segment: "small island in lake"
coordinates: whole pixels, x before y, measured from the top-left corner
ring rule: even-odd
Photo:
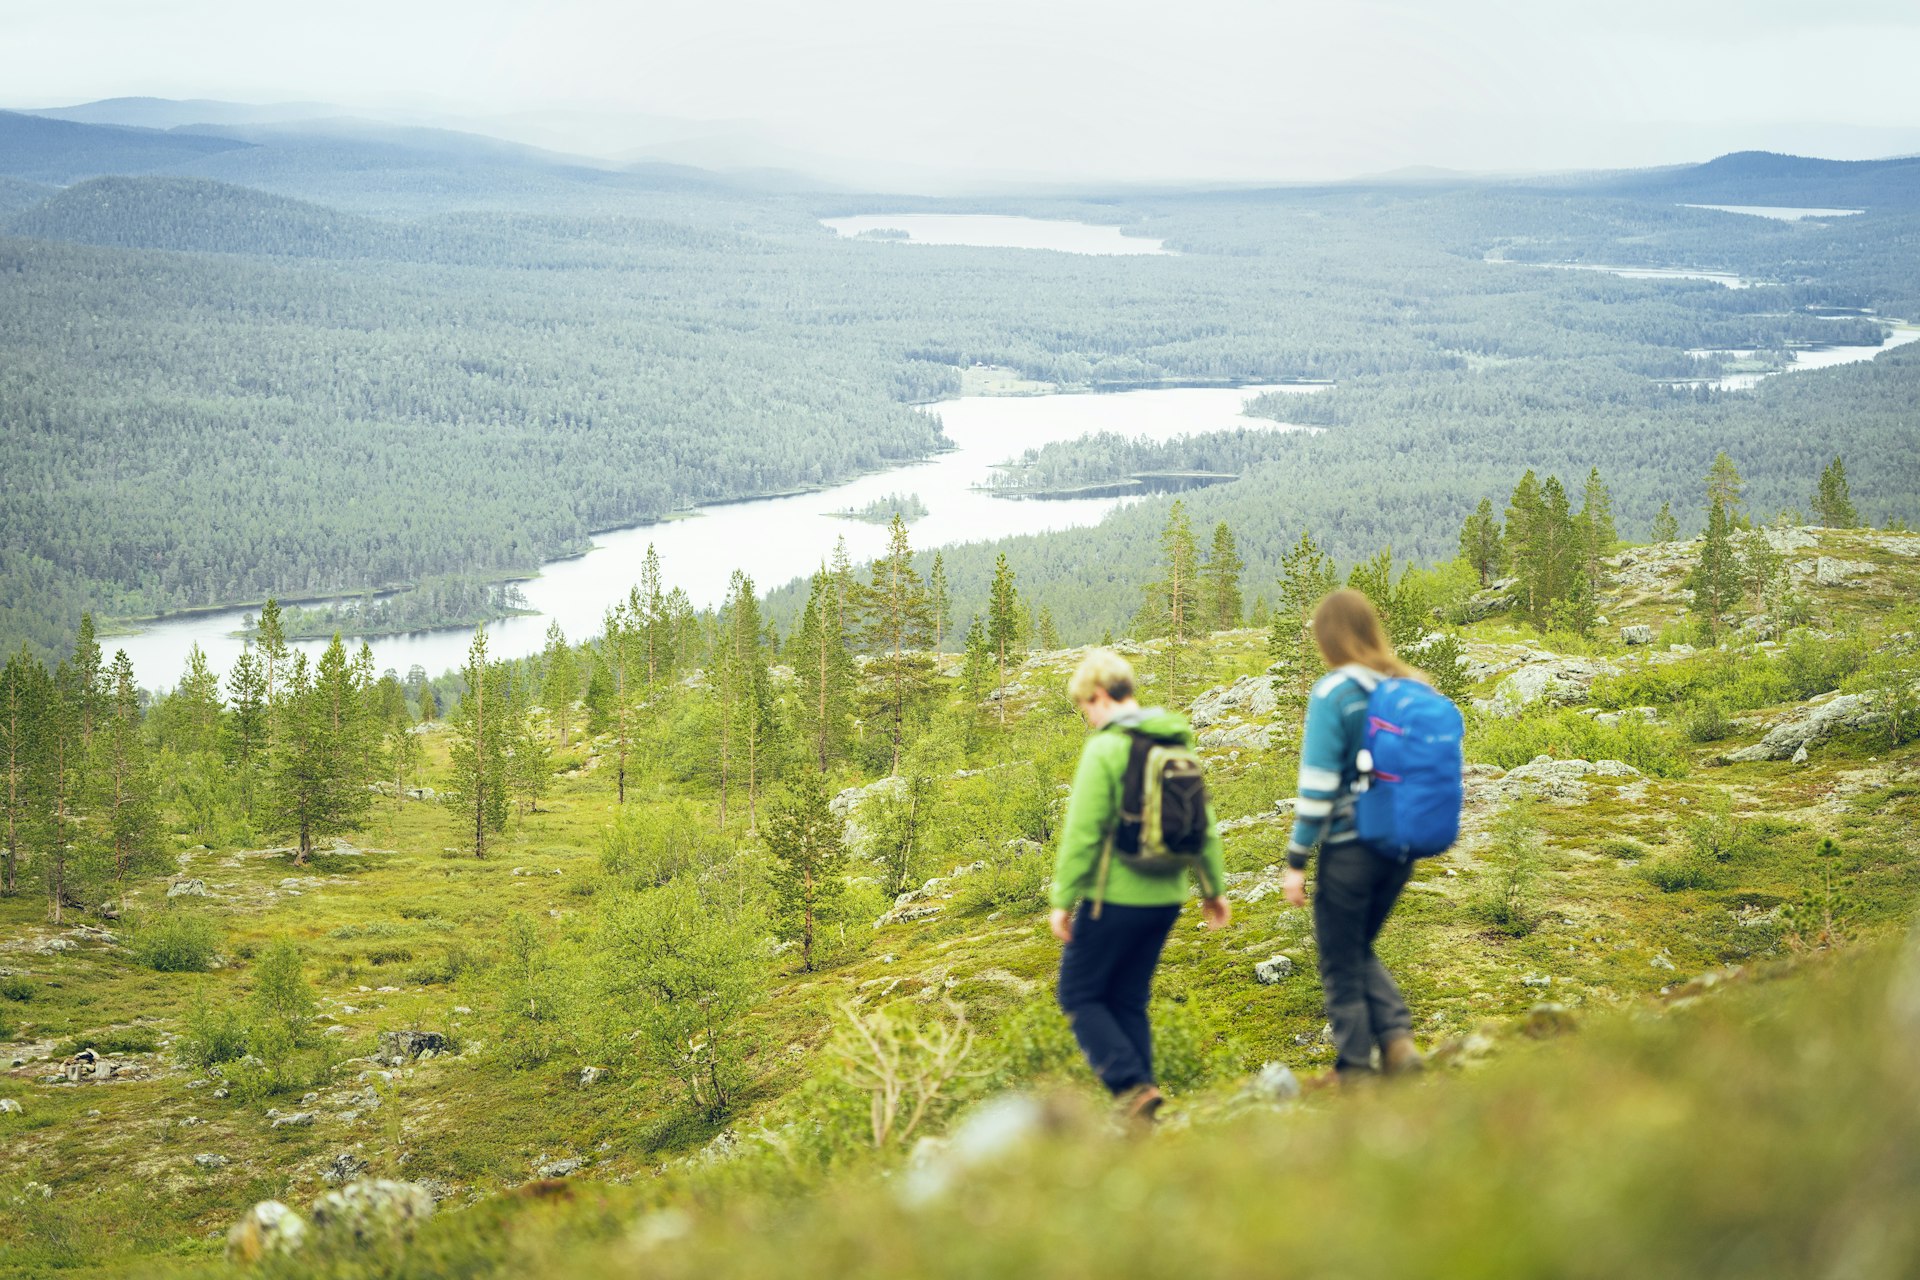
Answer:
[[[854,520],[881,525],[890,524],[896,514],[909,525],[927,516],[930,511],[918,493],[904,495],[892,494],[876,499],[862,508],[849,508],[829,513],[836,518]]]

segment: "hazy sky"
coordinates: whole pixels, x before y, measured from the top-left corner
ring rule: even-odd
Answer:
[[[1920,4],[1913,0],[1529,0],[1326,1],[1136,0],[636,0],[327,0],[0,0],[0,100],[11,106],[51,106],[122,95],[328,102],[481,116],[585,110],[727,122],[706,131],[739,139],[743,161],[822,155],[910,172],[1156,180],[1329,178],[1418,164],[1480,169],[1583,167],[1675,162],[1748,146],[1852,157],[1920,151]],[[556,115],[543,122],[602,152],[655,141],[641,120],[591,134]]]

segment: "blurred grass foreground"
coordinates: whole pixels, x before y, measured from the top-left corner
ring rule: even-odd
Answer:
[[[1676,988],[1662,1004],[1599,1016],[1583,1026],[1541,1015],[1473,1046],[1476,1060],[1403,1086],[1279,1101],[1227,1092],[1200,1099],[1149,1141],[1130,1140],[1069,1099],[998,1098],[981,1105],[903,1166],[874,1166],[815,1182],[771,1145],[752,1157],[674,1173],[648,1186],[569,1186],[557,1198],[498,1201],[433,1219],[407,1249],[305,1254],[265,1264],[273,1274],[308,1276],[770,1277],[1229,1276],[1912,1277],[1920,1263],[1920,933],[1906,942],[1811,956],[1789,966]]]

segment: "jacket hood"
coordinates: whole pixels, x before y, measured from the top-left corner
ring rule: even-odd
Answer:
[[[1182,714],[1159,707],[1129,710],[1118,714],[1103,728],[1123,731],[1136,730],[1155,737],[1180,739],[1192,746],[1194,735],[1188,721]]]

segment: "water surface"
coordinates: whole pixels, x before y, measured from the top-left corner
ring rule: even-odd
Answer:
[[[844,237],[880,240],[885,232],[905,232],[905,236],[884,237],[906,243],[1048,250],[1091,255],[1170,255],[1159,239],[1123,235],[1120,227],[1007,215],[921,214],[878,214],[822,219],[823,223]]]

